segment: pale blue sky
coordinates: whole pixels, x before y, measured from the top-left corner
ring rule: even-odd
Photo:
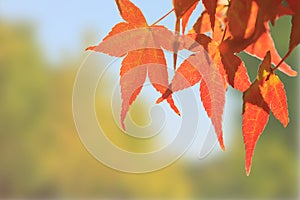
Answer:
[[[10,21],[20,21],[31,24],[36,28],[37,34],[37,38],[43,49],[45,49],[45,53],[50,62],[55,63],[64,57],[63,55],[66,54],[76,56],[82,52],[84,32],[92,31],[98,34],[95,42],[99,42],[109,31],[114,25],[122,20],[115,4],[115,0],[101,0],[103,1],[91,0],[82,1],[66,0],[61,1],[55,0],[43,0],[39,1],[33,0],[26,0],[22,1],[18,0],[0,0],[0,17]],[[147,19],[148,23],[152,23],[169,11],[172,7],[172,0],[132,0],[143,12]],[[162,23],[172,29],[174,25],[174,14],[170,14]],[[197,14],[199,17],[199,12],[193,16],[195,21]]]

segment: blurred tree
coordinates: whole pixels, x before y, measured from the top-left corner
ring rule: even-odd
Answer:
[[[42,121],[41,117],[45,110],[45,105],[47,76],[43,67],[45,64],[34,40],[34,36],[30,28],[23,25],[13,25],[0,21],[0,108],[0,144],[1,148],[0,183],[0,194],[21,193],[31,187],[32,182],[22,185],[30,179],[35,179],[36,175],[35,172],[36,162],[34,158],[34,154],[36,149],[31,146],[33,140],[39,133]]]
[[[1,156],[0,175],[0,198],[23,197],[27,198],[34,197],[112,197],[116,198],[149,197],[187,197],[191,188],[184,172],[178,163],[168,168],[154,173],[135,175],[118,172],[102,165],[89,154],[81,143],[74,126],[72,115],[72,92],[76,71],[73,67],[77,61],[65,61],[61,66],[53,68],[47,66],[42,56],[41,50],[37,47],[32,28],[25,25],[16,25],[0,22],[0,101],[1,105],[0,114],[0,152]],[[116,126],[108,108],[102,105],[107,105],[111,103],[104,93],[97,101],[99,112],[107,113],[105,127],[111,131],[107,134],[122,134]],[[138,145],[137,141],[133,141],[120,137],[119,144],[126,147],[134,146],[130,150],[145,151],[146,146]],[[143,105],[137,105],[138,109],[144,110]],[[136,115],[136,120],[144,117]],[[139,112],[133,112],[134,116]]]

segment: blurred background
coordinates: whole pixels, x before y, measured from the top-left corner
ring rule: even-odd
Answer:
[[[69,1],[37,1],[0,0],[0,198],[45,198],[49,197],[130,198],[250,198],[270,199],[277,198],[294,199],[299,198],[299,107],[299,79],[288,77],[281,73],[277,73],[285,84],[288,99],[290,118],[290,123],[286,129],[271,115],[269,122],[257,145],[253,161],[252,172],[248,178],[244,170],[244,148],[241,128],[242,94],[230,89],[227,101],[233,101],[237,109],[230,110],[230,133],[225,132],[224,138],[227,143],[227,151],[220,154],[218,150],[213,155],[205,160],[184,157],[170,166],[155,172],[144,174],[128,174],[116,171],[105,166],[88,153],[80,140],[73,121],[72,112],[72,91],[76,73],[87,54],[84,50],[87,46],[97,44],[117,22],[121,21],[114,1]],[[108,136],[120,146],[135,151],[145,152],[153,147],[142,145],[124,136],[117,127],[107,104],[112,100],[107,97],[108,91],[103,90],[97,97],[96,106],[98,116],[106,119],[103,123],[108,130]],[[155,21],[172,8],[171,1],[158,1],[135,0],[134,2],[142,9],[150,23]],[[280,54],[284,55],[288,48],[290,28],[290,17],[282,17],[271,31]],[[147,105],[141,100],[132,106],[130,113],[133,119],[139,124],[147,123]],[[255,78],[260,61],[245,54],[240,54],[250,71],[251,81]],[[299,46],[286,61],[297,71],[299,67]],[[171,15],[162,22],[172,29],[175,16]],[[100,57],[103,67],[110,61],[110,57]],[[201,9],[200,7],[191,20],[195,20]],[[108,78],[106,84],[111,84]]]

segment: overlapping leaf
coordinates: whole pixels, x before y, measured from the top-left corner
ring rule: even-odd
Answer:
[[[243,114],[242,127],[244,139],[246,154],[245,162],[246,168],[246,174],[249,175],[251,170],[251,166],[252,160],[253,155],[256,144],[259,137],[262,133],[268,121],[269,117],[270,109],[276,118],[286,127],[289,121],[288,114],[287,101],[285,91],[282,83],[278,77],[273,71],[271,67],[271,56],[269,51],[263,61],[259,69],[257,79],[245,93],[244,92],[243,99],[244,102],[243,107]]]
[[[186,33],[185,32],[186,27],[188,23],[189,19],[193,12],[196,8],[198,4],[198,1],[196,1],[189,9],[182,17],[182,34]],[[180,30],[175,30],[178,31]]]
[[[184,34],[188,21],[192,13],[195,9],[198,4],[199,0],[172,0],[176,16],[175,31],[177,37],[180,31],[180,24],[182,18],[182,33]],[[173,63],[174,69],[176,69],[177,63],[177,54],[179,49],[178,48],[178,44],[177,40],[174,44]],[[178,40],[178,37],[175,39]]]
[[[242,0],[201,0],[205,8],[190,32],[185,36],[185,30],[192,14],[200,0],[172,0],[176,17],[175,34],[162,26],[148,26],[143,13],[129,0],[115,0],[121,15],[125,21],[115,25],[111,31],[99,45],[90,47],[87,49],[119,57],[124,57],[120,73],[120,79],[122,99],[122,105],[121,120],[123,128],[125,128],[124,121],[130,106],[141,91],[147,75],[154,88],[163,96],[156,102],[160,102],[166,99],[174,111],[179,114],[178,110],[174,104],[171,93],[190,87],[199,83],[201,100],[208,115],[211,119],[221,147],[223,149],[222,115],[224,110],[225,94],[228,85],[244,93],[243,98],[243,116],[242,125],[246,154],[245,162],[247,175],[249,175],[255,146],[268,121],[270,111],[285,127],[289,124],[288,108],[284,85],[274,71],[278,69],[290,76],[296,76],[297,72],[284,62],[293,50],[300,42],[300,4],[298,0]],[[270,33],[269,22],[274,26],[277,19],[284,15],[292,15],[292,28],[290,38],[289,50],[283,59],[278,53]],[[258,72],[257,78],[251,85],[244,63],[236,54],[244,51],[263,60]],[[174,53],[173,62],[175,73],[171,83],[169,84],[165,57],[162,48]],[[186,59],[176,71],[177,61],[177,53],[182,49],[190,50],[193,54]],[[275,65],[275,68],[271,68],[271,64]]]
[[[198,44],[196,52],[185,60],[179,67],[176,71],[173,79],[171,85],[171,87],[162,98],[158,100],[158,103],[170,95],[174,92],[190,87],[200,82],[200,87],[201,99],[209,117],[210,117],[214,126],[221,148],[225,149],[223,142],[222,118],[224,109],[225,99],[225,93],[226,89],[223,82],[221,81],[223,78],[218,68],[204,50],[200,51],[198,50],[203,48]]]
[[[250,0],[231,0],[230,5],[228,12],[228,26],[231,33],[233,37],[238,38],[244,38],[246,30],[247,30],[248,22],[250,18],[252,3],[252,1]]]
[[[233,0],[231,3],[228,14],[229,28],[233,37],[227,42],[228,48],[235,52],[239,52],[244,50],[248,53],[261,59],[263,59],[265,52],[271,51],[271,55],[273,59],[273,64],[278,64],[282,60],[280,56],[277,51],[270,33],[268,22],[270,20],[274,23],[275,20],[282,15],[291,14],[290,10],[282,5],[281,1],[265,0],[243,0],[241,1],[237,0]],[[278,69],[290,76],[296,76],[297,72],[292,69],[289,65],[283,62]],[[274,9],[269,9],[271,7]]]
[[[218,0],[202,0],[203,4],[207,11],[209,15],[210,19],[211,27],[213,31],[215,24],[215,17],[217,6],[217,4]]]
[[[246,48],[245,51],[250,54],[255,56],[261,59],[263,59],[265,52],[269,51],[271,52],[272,60],[274,65],[278,64],[281,60],[282,59],[278,53],[276,49],[275,45],[271,36],[268,25],[265,22],[265,25],[266,31],[262,33],[260,37],[257,39],[255,43],[253,43]],[[279,70],[291,76],[296,76],[297,74],[297,72],[292,69],[288,64],[284,62],[280,65]]]
[[[229,84],[236,89],[241,91],[245,91],[250,85],[249,77],[248,76],[247,71],[243,62],[238,56],[236,56],[234,52],[229,49],[225,42],[224,44],[223,41],[224,37],[229,37],[228,33],[222,27],[226,26],[224,18],[223,20],[217,17],[215,21],[215,27],[212,36],[211,40],[208,45],[208,52],[215,64],[219,69],[223,77],[223,81],[226,88],[228,83]],[[201,45],[205,46],[206,44],[203,43],[203,34],[212,30],[212,29],[207,27],[208,21],[208,13],[204,12],[193,27],[193,32],[199,35],[196,39]],[[219,6],[217,9],[218,16],[223,16],[219,13],[223,13],[224,8],[223,6]]]
[[[173,5],[175,10],[176,18],[179,19],[183,17],[188,11],[190,11],[191,7],[192,9],[194,5],[200,1],[198,0],[173,0]]]

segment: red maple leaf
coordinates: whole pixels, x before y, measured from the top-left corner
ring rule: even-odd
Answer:
[[[229,30],[233,36],[227,42],[228,48],[235,52],[240,52],[244,50],[248,53],[259,58],[259,59],[263,59],[265,52],[270,51],[273,59],[273,64],[275,65],[280,63],[282,59],[281,58],[277,51],[270,33],[268,22],[270,20],[274,22],[277,18],[283,15],[291,14],[291,10],[283,6],[280,1],[276,0],[245,0],[245,6],[241,1],[233,0],[228,12]],[[290,76],[296,76],[297,72],[292,69],[289,65],[284,62],[282,62],[278,69]],[[272,9],[268,9],[271,7]]]
[[[249,19],[251,20],[250,16],[253,11],[251,12],[252,5],[252,1],[250,0],[231,0],[230,2],[230,6],[228,10],[228,24],[229,30],[234,38],[244,38],[247,28]]]

